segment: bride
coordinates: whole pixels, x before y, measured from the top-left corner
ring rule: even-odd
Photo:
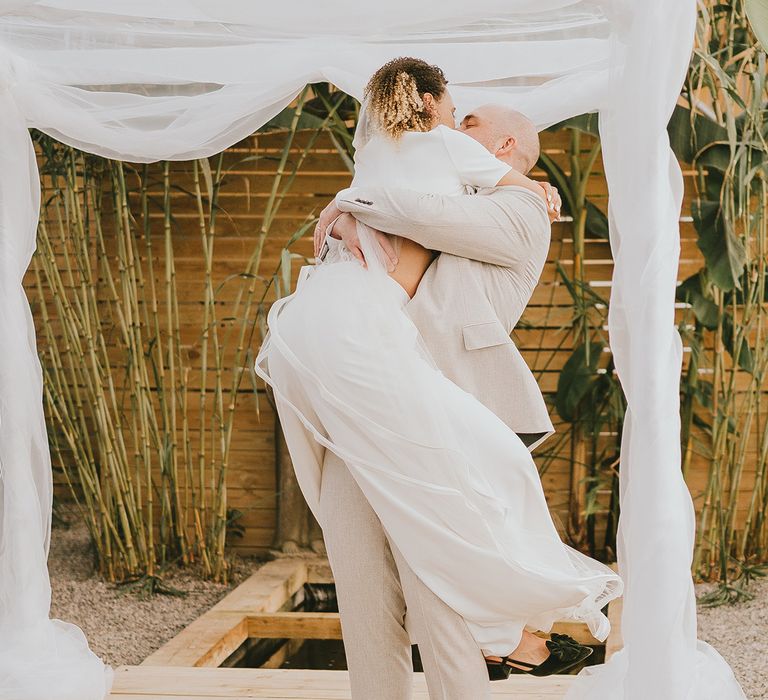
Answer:
[[[256,360],[255,371],[273,388],[280,420],[298,417],[315,445],[334,451],[347,465],[386,531],[420,579],[463,618],[485,657],[491,679],[505,678],[511,671],[547,675],[580,663],[590,650],[548,659],[538,665],[514,663],[508,656],[518,645],[525,630],[549,632],[556,619],[583,620],[597,639],[605,640],[611,627],[601,608],[622,593],[623,582],[613,570],[562,542],[551,519],[536,466],[525,444],[499,417],[444,376],[436,366],[404,308],[434,255],[410,240],[393,237],[398,263],[390,273],[373,231],[358,222],[358,233],[367,264],[363,266],[340,241],[334,241],[320,264],[303,268],[296,292],[275,302],[268,313],[269,331]],[[455,129],[454,108],[442,70],[417,59],[400,58],[386,64],[373,75],[365,90],[364,114],[357,132],[364,142],[356,151],[353,186],[395,186],[427,193],[462,195],[466,187],[519,186],[543,195],[542,187],[496,158],[472,138]],[[294,434],[285,434],[302,490],[301,461],[312,458],[312,449]]]

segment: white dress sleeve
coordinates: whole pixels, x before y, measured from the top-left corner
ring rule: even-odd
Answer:
[[[494,187],[511,170],[511,166],[498,159],[476,140],[464,133],[441,125],[436,128],[441,131],[446,149],[463,185],[478,187]]]

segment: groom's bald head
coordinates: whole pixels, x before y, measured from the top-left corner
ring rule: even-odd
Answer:
[[[513,166],[517,170],[525,174],[533,168],[539,157],[539,139],[536,127],[525,115],[513,109],[499,105],[487,104],[474,109],[463,119],[459,128],[482,144],[497,157]]]

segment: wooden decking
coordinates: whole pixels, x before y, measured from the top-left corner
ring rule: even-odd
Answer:
[[[260,669],[220,668],[221,664],[250,637],[276,637],[290,639],[341,639],[341,628],[338,614],[324,613],[290,612],[290,607],[307,582],[333,582],[332,573],[325,559],[285,558],[267,563],[242,584],[138,666],[116,668],[111,700],[170,700],[174,699],[207,700],[238,698],[313,700],[347,700],[351,699],[348,671],[281,669],[285,653],[279,652]],[[573,676],[563,675],[542,678],[519,676],[490,684],[493,698],[521,698],[525,700],[550,700],[563,697]],[[620,599],[608,606],[613,631],[606,642],[606,658],[621,648]],[[553,631],[570,634],[582,643],[598,644],[584,625],[565,621],[555,625]],[[414,673],[413,700],[429,700],[424,673]]]
[[[252,698],[276,700],[350,700],[348,671],[328,670],[193,668],[171,668],[140,666],[118,668],[111,700],[168,700],[186,698],[193,700],[219,700],[229,698]],[[493,699],[552,700],[563,696],[572,677],[566,676],[539,678],[524,676],[490,684]],[[414,673],[413,700],[429,700],[423,672]]]

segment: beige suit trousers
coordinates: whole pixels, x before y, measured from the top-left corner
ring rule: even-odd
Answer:
[[[410,700],[413,675],[410,636],[405,626],[406,622],[418,646],[427,683],[430,700],[485,700],[490,697],[490,684],[483,655],[462,617],[435,595],[413,572],[394,543],[390,542],[380,522],[345,463],[328,449],[323,462],[319,506],[325,544],[336,587],[344,645],[350,679],[352,700]]]

